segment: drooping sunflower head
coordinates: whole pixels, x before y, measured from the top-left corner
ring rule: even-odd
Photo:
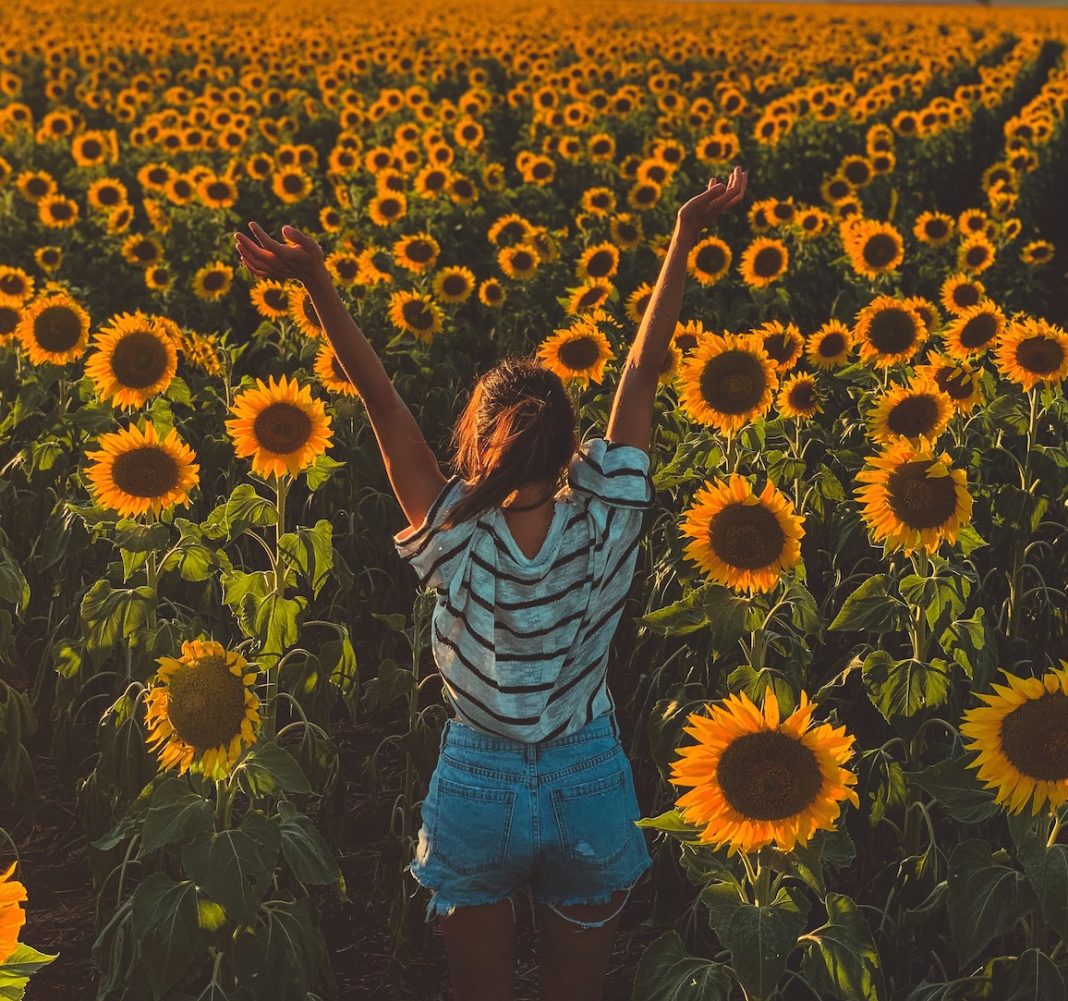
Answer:
[[[1029,391],[1037,385],[1057,385],[1068,376],[1068,334],[1060,327],[1042,319],[1026,317],[1016,319],[1008,325],[998,342],[995,352],[997,366],[1002,375]]]
[[[787,379],[780,388],[776,400],[777,409],[783,416],[798,419],[809,419],[822,409],[820,397],[816,380],[808,373],[797,373]]]
[[[151,512],[156,513],[177,504],[188,504],[190,490],[199,483],[199,465],[194,461],[195,453],[179,437],[176,429],[172,428],[161,439],[154,424],[148,420],[143,431],[135,424],[116,432],[103,433],[99,438],[100,449],[85,454],[93,463],[85,470],[99,504],[118,512],[122,517],[131,517]]]
[[[693,505],[685,512],[681,527],[682,533],[693,540],[685,546],[685,552],[711,579],[728,587],[751,593],[769,591],[777,584],[783,571],[793,568],[801,561],[800,541],[804,534],[803,517],[796,514],[790,501],[768,481],[760,495],[756,494],[747,480],[738,474],[732,474],[728,481],[710,481],[696,492]]]
[[[934,456],[930,450],[917,448],[904,440],[890,445],[876,456],[868,458],[864,467],[856,476],[863,485],[854,491],[862,506],[861,513],[875,542],[883,542],[887,550],[902,549],[906,556],[919,548],[933,554],[944,541],[955,543],[959,529],[971,519],[972,499],[966,484],[965,470],[952,468],[948,453]]]
[[[20,903],[27,900],[26,888],[20,881],[12,879],[16,865],[13,861],[6,869],[0,872],[0,967],[16,952],[20,931],[25,923],[25,913]]]
[[[916,367],[916,380],[933,380],[940,390],[948,396],[955,411],[962,413],[969,413],[981,399],[981,391],[979,383],[979,372],[966,363],[932,351],[924,364]]]
[[[312,397],[310,387],[289,379],[283,374],[277,383],[272,375],[266,384],[258,378],[254,387],[236,395],[230,411],[234,416],[224,423],[234,442],[236,454],[240,457],[252,456],[252,470],[262,477],[294,475],[311,465],[326,450],[333,435],[330,416],[326,414],[322,401]]]
[[[15,332],[32,365],[40,365],[46,362],[62,365],[80,356],[87,349],[90,321],[89,313],[65,291],[53,294],[42,295],[23,310]]]
[[[858,313],[854,333],[859,348],[862,361],[882,368],[908,361],[919,348],[926,336],[924,324],[918,312],[904,300],[888,295],[879,295]]]
[[[144,406],[150,398],[166,390],[177,372],[177,351],[173,340],[159,319],[137,310],[133,313],[123,313],[112,318],[95,337],[93,345],[96,349],[86,363],[85,372],[92,379],[99,397],[124,410]]]
[[[821,369],[829,370],[846,365],[853,343],[853,332],[848,326],[836,319],[830,319],[807,338],[805,354],[810,364]]]
[[[543,365],[562,379],[576,380],[585,387],[590,381],[601,383],[606,363],[616,355],[606,336],[595,322],[588,317],[581,317],[568,327],[559,329],[543,341],[536,352]]]
[[[988,298],[983,296],[975,305],[961,310],[948,324],[943,334],[946,351],[956,358],[964,360],[981,354],[995,343],[1005,328],[1007,318],[998,305]]]
[[[220,642],[209,640],[183,642],[181,658],[161,657],[154,685],[146,697],[146,743],[150,750],[157,751],[161,767],[177,769],[180,775],[192,770],[216,780],[226,777],[246,749],[254,744],[260,728],[259,698],[252,689],[258,673],[237,651],[228,651]]]
[[[701,338],[680,367],[680,403],[690,419],[716,428],[729,436],[752,421],[763,417],[770,408],[778,382],[774,365],[764,348],[762,338],[754,335],[708,334]]]
[[[886,444],[902,439],[918,444],[921,439],[932,444],[946,427],[953,412],[951,401],[933,380],[915,379],[911,385],[893,387],[879,397],[868,415],[871,436],[875,441]]]
[[[1030,803],[1033,816],[1045,807],[1056,811],[1068,798],[1068,662],[1061,660],[1060,665],[1040,678],[1017,676],[1003,669],[1008,685],[993,684],[994,694],[982,693],[977,696],[985,705],[966,711],[959,731],[972,742],[964,746],[978,754],[968,765],[978,770],[978,776],[988,789],[997,789],[995,800],[1013,813],[1021,812]]]
[[[812,726],[812,715],[816,707],[802,690],[798,708],[783,720],[775,694],[769,685],[760,708],[744,693],[730,695],[719,705],[706,705],[708,715],[690,713],[685,731],[698,742],[677,749],[680,758],[672,763],[671,784],[691,788],[675,801],[685,821],[704,826],[699,842],[718,846],[727,844],[729,856],[738,851],[749,853],[771,844],[784,853],[806,843],[817,830],[834,828],[845,800],[859,807],[855,775],[843,766],[851,759],[854,737],[828,723]]]

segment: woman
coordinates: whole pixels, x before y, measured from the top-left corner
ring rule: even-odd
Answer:
[[[715,181],[679,209],[672,240],[620,380],[604,438],[593,438],[576,452],[575,414],[560,378],[531,359],[506,359],[480,378],[454,431],[457,472],[447,479],[373,349],[339,299],[316,241],[292,227],[283,227],[284,245],[250,222],[255,239],[235,233],[239,253],[251,273],[260,278],[298,279],[305,285],[340,364],[360,393],[377,438],[394,492],[410,524],[393,537],[398,551],[439,595],[433,618],[433,650],[451,712],[442,733],[441,754],[424,801],[417,853],[408,869],[432,892],[426,920],[439,914],[455,995],[461,1001],[510,1000],[515,972],[515,895],[528,893],[540,934],[543,1001],[591,1001],[600,997],[620,913],[633,885],[652,863],[642,833],[633,823],[640,815],[605,676],[608,651],[632,578],[643,512],[654,499],[648,457],[653,406],[662,363],[678,319],[689,251],[706,226],[745,195],[746,173],[735,167],[726,185]]]

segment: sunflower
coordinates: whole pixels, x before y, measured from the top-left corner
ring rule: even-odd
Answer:
[[[468,268],[461,266],[451,266],[442,269],[435,275],[432,284],[433,291],[442,301],[450,303],[460,303],[469,298],[476,286],[476,277]]]
[[[732,259],[732,253],[727,243],[715,236],[709,236],[695,243],[687,258],[688,272],[702,285],[712,285],[728,273]]]
[[[792,368],[800,356],[804,345],[804,339],[794,323],[784,323],[774,320],[766,322],[752,332],[761,337],[765,351],[775,365],[777,373],[782,374]]]
[[[961,272],[946,277],[940,288],[940,301],[947,311],[954,314],[959,314],[978,303],[985,293],[985,288],[981,282]]]
[[[273,279],[259,279],[250,290],[249,295],[252,304],[261,315],[268,319],[280,319],[288,314],[288,297],[286,286],[283,282]]]
[[[897,363],[908,362],[926,338],[926,330],[918,312],[905,301],[884,294],[877,297],[857,314],[854,337],[859,346],[861,361],[885,368]]]
[[[818,829],[833,830],[845,799],[859,807],[855,775],[843,767],[851,757],[854,737],[827,722],[813,727],[810,719],[816,707],[802,690],[797,710],[781,720],[778,700],[769,685],[759,709],[745,693],[729,694],[721,705],[705,705],[709,715],[689,714],[686,730],[698,743],[677,748],[680,758],[672,763],[671,784],[692,787],[675,801],[685,821],[705,826],[698,842],[716,846],[728,845],[728,857],[739,851],[749,853],[771,844],[784,853],[806,843]]]
[[[440,246],[436,239],[427,232],[420,233],[403,237],[396,241],[392,250],[393,259],[399,265],[414,273],[421,273],[433,269],[436,264],[440,250]]]
[[[275,171],[271,179],[271,190],[282,201],[287,204],[299,203],[311,194],[313,187],[313,180],[300,166],[292,166]]]
[[[480,284],[478,294],[479,300],[482,304],[488,307],[493,308],[499,307],[505,301],[506,295],[503,287],[499,281],[495,278],[490,278],[485,280]]]
[[[124,410],[144,406],[150,398],[166,391],[177,371],[177,351],[171,338],[157,319],[138,310],[133,313],[123,313],[112,318],[95,337],[92,345],[96,349],[86,362],[85,373],[94,383],[98,397]]]
[[[608,279],[615,275],[618,269],[619,257],[619,249],[609,241],[586,248],[583,252],[577,266],[577,275],[580,279],[589,280]]]
[[[978,274],[990,267],[994,263],[995,249],[992,242],[982,231],[971,234],[962,240],[958,248],[957,259],[957,265],[961,270],[974,274]]]
[[[786,273],[789,262],[789,253],[785,244],[780,240],[761,237],[753,241],[742,255],[740,270],[742,278],[745,283],[757,288],[765,288]]]
[[[1037,384],[1049,385],[1059,384],[1068,375],[1068,334],[1061,328],[1043,319],[1029,317],[1012,321],[1002,335],[995,349],[996,364],[1002,375],[1030,392]]]
[[[669,341],[658,378],[658,386],[668,385],[673,382],[678,371],[682,360],[682,354],[675,343]]]
[[[262,477],[292,475],[311,465],[326,449],[334,431],[330,429],[331,418],[326,414],[322,401],[312,397],[309,386],[300,386],[296,379],[290,380],[283,374],[278,382],[270,375],[268,384],[257,378],[254,388],[242,392],[235,399],[229,411],[235,416],[224,423],[234,442],[236,455],[240,457],[252,456],[252,470]]]
[[[873,278],[893,270],[902,262],[904,245],[900,234],[891,224],[870,220],[860,220],[844,228],[845,248],[855,271],[864,277]]]
[[[15,333],[17,329],[20,317],[20,310],[14,306],[0,304],[0,347],[14,342],[16,338]]]
[[[181,658],[160,657],[154,684],[146,696],[146,743],[149,750],[157,751],[161,767],[177,769],[180,775],[190,771],[201,772],[207,779],[220,780],[228,774],[244,750],[255,743],[260,727],[260,700],[252,688],[258,675],[254,665],[250,665],[239,652],[227,650],[221,643],[211,640],[183,641]]]
[[[850,328],[836,319],[829,319],[806,339],[805,355],[810,364],[821,369],[830,370],[845,365],[853,344],[853,335]]]
[[[4,265],[0,265],[0,305],[20,306],[32,298],[35,286],[35,278],[19,267]]]
[[[647,282],[640,284],[627,298],[625,309],[626,316],[634,323],[640,325],[652,296],[653,286]]]
[[[1046,673],[1041,678],[1017,676],[1003,669],[1008,685],[993,684],[994,694],[976,694],[985,705],[966,710],[959,731],[972,741],[965,748],[978,753],[968,767],[976,768],[987,789],[997,789],[995,801],[1006,806],[1010,813],[1019,813],[1030,803],[1033,816],[1044,808],[1056,811],[1068,798],[1068,662],[1061,660],[1060,667]]]
[[[1031,267],[1037,267],[1051,262],[1055,252],[1055,246],[1047,240],[1036,240],[1028,243],[1020,249],[1020,259],[1023,263]]]
[[[90,316],[83,307],[64,291],[53,294],[40,296],[23,311],[15,332],[32,365],[40,365],[46,362],[62,365],[80,356],[87,346],[90,323]]]
[[[98,504],[118,512],[122,517],[134,517],[150,511],[156,514],[175,505],[189,503],[189,491],[199,483],[199,466],[195,461],[195,452],[179,438],[176,428],[171,428],[161,440],[153,422],[148,420],[143,431],[133,424],[122,430],[102,434],[98,440],[99,450],[86,452],[86,456],[94,462],[86,471]]]
[[[389,312],[390,321],[399,329],[411,333],[422,340],[429,341],[433,336],[441,331],[443,316],[440,306],[429,296],[410,291],[398,291],[391,294]]]
[[[935,553],[943,541],[954,542],[960,527],[971,519],[972,499],[966,485],[965,470],[951,468],[951,460],[947,452],[935,457],[929,449],[916,448],[906,441],[898,441],[867,460],[865,466],[857,475],[857,481],[867,485],[857,488],[855,494],[863,505],[861,513],[876,542],[883,541],[887,550],[902,549],[906,556],[918,548]]]
[[[797,373],[786,380],[778,391],[776,406],[782,416],[800,419],[809,418],[822,409],[816,381],[812,376],[806,373]]]
[[[510,278],[518,280],[528,280],[533,277],[540,263],[540,255],[531,243],[521,243],[514,246],[501,249],[497,255],[498,264],[505,275]]]
[[[14,954],[18,946],[19,933],[25,922],[25,913],[19,903],[28,899],[25,886],[20,882],[11,878],[17,864],[12,862],[5,871],[0,872],[0,968]]]
[[[883,445],[902,439],[915,442],[922,438],[931,443],[945,430],[953,411],[950,399],[938,386],[934,380],[921,379],[913,379],[912,385],[893,387],[876,399],[874,406],[867,414],[872,438]]]
[[[194,274],[192,284],[192,290],[197,297],[206,301],[217,301],[221,299],[230,291],[233,277],[233,267],[223,262],[215,261],[201,267]]]
[[[748,481],[735,472],[727,481],[709,481],[695,493],[693,505],[685,512],[680,527],[682,534],[692,539],[684,548],[687,557],[698,565],[711,579],[728,587],[749,592],[767,592],[775,586],[782,572],[795,566],[801,561],[800,540],[804,536],[803,516],[797,515],[789,499],[779,492],[769,480],[760,495],[755,494]]]
[[[700,320],[691,320],[684,323],[677,323],[672,336],[672,342],[684,356],[688,354],[697,346],[701,338],[711,333],[705,329]]]
[[[954,233],[955,223],[952,217],[944,213],[929,211],[925,211],[918,216],[912,230],[914,235],[920,242],[933,246],[939,246],[949,241]]]
[[[970,412],[981,399],[978,371],[963,362],[935,352],[930,352],[925,364],[916,366],[915,380],[926,379],[933,380],[940,390],[948,396],[955,411],[962,413]]]
[[[48,195],[37,203],[38,217],[41,223],[49,228],[56,229],[73,227],[77,223],[79,215],[79,208],[77,202],[68,197],[60,195]]]
[[[948,324],[943,334],[946,349],[953,357],[964,359],[983,353],[1000,336],[1005,327],[1007,320],[1001,309],[989,298],[984,297],[977,304],[962,311]]]
[[[525,241],[532,233],[534,228],[530,222],[520,215],[514,213],[510,213],[498,218],[491,226],[487,234],[488,240],[499,247],[512,245]]]
[[[304,336],[315,339],[325,339],[325,331],[317,312],[310,292],[301,284],[294,284],[288,286],[286,290],[288,306],[287,314],[294,322]]]
[[[929,336],[942,325],[942,318],[937,305],[926,298],[921,296],[912,296],[905,300],[906,304],[912,307],[919,315],[923,323],[926,336]]]
[[[317,352],[314,364],[314,369],[321,385],[332,392],[355,397],[359,397],[359,392],[339,363],[333,345],[325,339],[321,344]]]
[[[46,245],[37,248],[34,252],[34,258],[40,268],[46,272],[53,272],[58,269],[62,261],[63,251],[61,247],[54,245]]]
[[[622,213],[613,217],[609,224],[610,238],[622,249],[633,249],[640,245],[644,236],[641,218],[628,213]]]
[[[778,381],[774,364],[766,352],[761,338],[755,335],[709,334],[701,338],[680,367],[680,403],[684,411],[692,420],[715,427],[728,436],[768,413]]]
[[[404,194],[392,192],[380,193],[369,203],[368,213],[373,223],[381,227],[389,226],[405,216],[407,212],[407,202]]]
[[[615,354],[606,336],[592,319],[583,316],[569,327],[559,329],[540,343],[537,353],[545,367],[557,374],[560,378],[575,380],[586,386],[592,381],[598,383],[602,381],[605,365]]]

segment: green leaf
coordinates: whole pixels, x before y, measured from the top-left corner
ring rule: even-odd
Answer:
[[[129,640],[138,632],[156,606],[156,596],[153,590],[144,585],[130,589],[113,589],[107,581],[102,579],[96,581],[82,598],[80,609],[86,650],[97,657],[109,651],[120,639]]]
[[[819,941],[808,947],[801,971],[810,985],[844,1001],[883,1001],[888,997],[880,968],[879,957],[870,930],[854,901],[845,895],[830,892],[824,900],[829,922],[811,934]]]
[[[956,616],[964,609],[971,587],[971,582],[962,574],[957,573],[951,576],[929,576],[925,577],[914,574],[906,575],[899,583],[900,595],[914,607],[923,609],[927,622],[933,631],[944,617],[948,619]]]
[[[949,689],[950,677],[948,672],[933,665],[927,665],[912,659],[896,661],[884,650],[875,650],[864,660],[862,671],[864,686],[872,702],[890,723],[896,717],[912,717],[923,709],[940,706],[945,702]]]
[[[308,793],[311,789],[298,763],[289,752],[276,743],[268,742],[257,746],[247,754],[238,767],[238,780],[243,791],[252,798],[260,798],[270,795],[277,795],[281,792]]]
[[[961,755],[954,758],[946,758],[918,772],[907,774],[908,780],[933,796],[952,818],[962,823],[975,824],[990,818],[999,810],[991,793],[983,789],[978,782],[974,771],[966,767],[969,756]]]
[[[957,845],[948,859],[948,889],[947,904],[953,941],[962,967],[967,966],[994,938],[1011,930],[1020,918],[1034,909],[1036,901],[1022,874],[1014,869],[995,861],[991,847],[986,841],[972,839]]]
[[[379,662],[377,677],[368,679],[365,683],[362,698],[365,710],[370,713],[380,712],[398,699],[409,694],[416,682],[412,671],[401,667],[389,657]]]
[[[981,537],[972,524],[967,524],[958,529],[957,541],[964,556],[968,556],[976,549],[988,545],[987,541]]]
[[[182,863],[185,871],[209,897],[219,902],[231,918],[242,923],[251,922],[266,891],[272,883],[280,842],[280,833],[277,825],[255,811],[249,811],[239,828],[203,834],[182,850]]]
[[[350,712],[355,715],[358,703],[359,685],[359,674],[356,654],[346,626],[341,639],[324,642],[319,649],[320,662],[331,683],[338,688]]]
[[[297,572],[305,578],[312,590],[313,596],[317,597],[321,588],[328,578],[333,565],[332,526],[328,520],[320,519],[313,528],[299,527],[296,532],[284,533],[280,538],[280,548],[283,556]]]
[[[971,688],[985,689],[994,675],[997,665],[997,639],[986,618],[985,608],[978,607],[970,618],[959,619],[949,625],[940,638],[941,649],[958,664],[973,683]]]
[[[694,825],[683,820],[681,811],[677,809],[671,809],[655,817],[643,818],[633,822],[639,827],[664,832],[681,841],[697,841],[703,829],[700,825]]]
[[[20,566],[10,552],[0,546],[0,598],[10,602],[14,607],[15,613],[20,617],[30,602],[30,588]]]
[[[719,652],[732,651],[745,631],[746,618],[751,606],[750,600],[735,593],[726,587],[716,584],[703,593],[703,606],[710,625],[713,648]]]
[[[1068,846],[1056,843],[1049,847],[1035,841],[1026,843],[1019,849],[1018,856],[1031,886],[1037,895],[1044,920],[1062,940],[1068,938]]]
[[[150,800],[142,832],[142,840],[138,857],[172,844],[187,841],[211,829],[214,817],[214,808],[212,803],[193,792],[185,782],[174,776],[167,776],[155,789]]]
[[[199,525],[184,518],[176,518],[175,524],[180,530],[180,539],[159,566],[161,573],[177,568],[182,578],[194,582],[201,582],[208,579],[218,564],[214,551],[203,542],[203,533]]]
[[[307,605],[307,599],[300,595],[289,598],[272,592],[266,596],[256,609],[253,619],[253,634],[260,642],[257,658],[280,658],[285,651],[295,643],[299,635],[299,617]]]
[[[1064,980],[1060,971],[1049,957],[1036,948],[1031,948],[1021,954],[995,966],[991,984],[990,997],[1000,1001],[1063,1001],[1066,995]]]
[[[762,905],[742,904],[731,918],[723,937],[723,943],[731,952],[735,973],[748,995],[755,1001],[763,1001],[773,994],[785,970],[787,962],[805,925],[806,915],[800,910],[797,902],[783,887],[771,903]]]
[[[237,957],[237,980],[250,998],[269,998],[273,1001],[307,1001],[309,983],[318,970],[328,966],[329,962],[322,936],[311,917],[309,900],[305,897],[291,904],[278,904],[261,910],[252,934],[243,935],[238,942]]]
[[[305,884],[322,885],[336,883],[340,874],[336,861],[326,842],[312,824],[309,818],[299,813],[292,803],[281,801],[278,805],[282,854],[296,878]]]
[[[176,882],[164,872],[153,872],[136,887],[131,899],[131,930],[136,940],[138,957],[151,985],[154,997],[158,1000],[170,996],[170,991],[177,985],[193,962],[201,953],[202,933],[199,927],[196,886],[190,881]]]
[[[346,462],[335,460],[324,453],[318,456],[313,464],[305,470],[305,479],[310,491],[316,491],[333,477],[336,472],[345,467]]]
[[[259,495],[252,484],[243,483],[235,487],[228,499],[213,509],[201,526],[205,534],[210,538],[232,538],[254,526],[266,527],[277,523],[277,512],[276,503]]]
[[[687,954],[682,939],[676,931],[669,931],[649,945],[639,959],[634,977],[633,1001],[729,1001],[731,984],[722,966],[710,960]]]
[[[951,982],[939,983],[931,983],[923,982],[908,995],[906,1001],[963,1001],[969,995],[975,981],[969,979],[964,979]]]
[[[638,619],[638,623],[662,635],[677,636],[689,634],[707,626],[709,621],[702,600],[707,586],[688,591],[680,600],[644,615]]]
[[[886,574],[876,574],[864,581],[846,600],[843,606],[828,628],[834,630],[870,631],[882,634],[900,631],[905,628],[907,606],[888,589],[892,579]]]
[[[5,998],[4,989],[15,986],[14,981],[21,979],[24,985],[26,980],[40,969],[54,961],[59,956],[46,954],[40,952],[28,945],[20,943],[16,945],[15,950],[0,966],[0,998]],[[17,997],[22,995],[11,994],[10,996]]]
[[[132,553],[146,553],[159,550],[166,546],[170,536],[170,526],[160,522],[144,523],[132,518],[123,518],[116,523],[114,539],[117,546]]]

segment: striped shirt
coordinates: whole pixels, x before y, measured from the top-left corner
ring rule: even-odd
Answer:
[[[418,528],[402,530],[393,537],[397,551],[415,569],[420,585],[436,589],[438,598],[432,618],[432,647],[450,707],[461,722],[490,734],[528,743],[569,735],[615,707],[606,683],[608,653],[633,577],[644,512],[652,505],[654,494],[648,453],[634,446],[593,438],[584,443],[568,465],[567,490],[557,495],[551,525],[539,553],[531,560],[519,549],[498,506],[443,531],[441,525],[448,510],[469,486],[457,474],[449,478]]]

